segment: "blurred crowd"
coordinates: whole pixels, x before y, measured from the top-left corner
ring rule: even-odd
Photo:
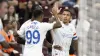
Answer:
[[[34,3],[37,3],[41,5],[43,9],[44,15],[43,22],[48,22],[49,20],[52,16],[51,10],[53,6],[53,4],[58,0],[8,0],[8,11],[6,15],[5,15],[3,19],[0,20],[0,24],[2,25],[4,30],[2,34],[3,34],[7,37],[6,35],[8,35],[7,42],[10,43],[11,43],[12,47],[12,48],[7,49],[9,50],[2,50],[2,48],[4,47],[0,46],[0,56],[4,55],[7,56],[7,55],[10,56],[8,55],[13,56],[20,56],[22,54],[23,50],[23,45],[17,43],[16,38],[14,38],[13,34],[13,30],[9,30],[11,29],[15,29],[15,30],[19,29],[22,24],[26,21],[32,18],[32,8],[34,5]],[[59,9],[61,9],[60,11],[62,12],[63,9],[69,9],[71,11],[72,15],[72,19],[70,23],[74,24],[75,28],[76,27],[78,22],[77,22],[79,18],[78,16],[79,6],[78,4],[79,0],[59,0],[60,4],[59,5]],[[46,48],[48,47],[44,46],[43,49],[44,56],[51,56],[51,48]],[[52,40],[50,32],[48,31],[47,35],[45,36],[47,37],[46,40],[50,43],[52,44]],[[71,44],[70,53],[72,56],[75,52],[72,45]],[[9,37],[10,39],[10,40],[8,39]],[[15,51],[10,51],[13,50]],[[2,20],[2,24],[1,22]]]

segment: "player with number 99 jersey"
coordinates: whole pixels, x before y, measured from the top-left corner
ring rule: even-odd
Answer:
[[[24,52],[23,56],[43,56],[42,51],[42,45],[45,38],[45,36],[48,30],[54,29],[53,28],[54,23],[42,23],[38,21],[34,20],[34,21],[29,20],[25,22],[17,32],[19,36],[24,38],[26,40],[25,45]]]

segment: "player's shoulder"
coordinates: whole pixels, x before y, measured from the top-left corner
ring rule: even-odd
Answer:
[[[22,24],[21,27],[24,27],[28,25],[31,21],[32,20],[28,20]]]
[[[50,24],[52,23],[45,22],[41,22],[41,24],[46,25]]]
[[[30,19],[25,22],[26,23],[32,22],[31,21],[31,19]]]
[[[26,21],[22,24],[25,25],[27,24],[32,21],[30,19]]]
[[[43,24],[47,24],[49,22],[40,22]]]
[[[75,28],[75,26],[71,23],[69,23],[69,26]]]
[[[69,26],[72,30],[73,28],[73,32],[75,30],[75,26],[74,25],[70,23]]]

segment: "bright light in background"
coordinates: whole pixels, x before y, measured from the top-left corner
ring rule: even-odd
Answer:
[[[79,56],[100,56],[100,0],[80,0],[80,10],[79,14],[80,12],[79,16],[80,16],[79,22],[77,28],[77,34],[79,38]]]

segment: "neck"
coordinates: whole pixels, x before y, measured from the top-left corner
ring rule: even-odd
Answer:
[[[40,18],[36,18],[37,21],[42,22],[42,20]],[[36,20],[32,18],[31,20],[34,21],[32,20]]]
[[[37,21],[42,22],[42,20],[41,19],[37,19]]]
[[[30,20],[33,21],[35,19],[33,18]]]
[[[64,24],[69,24],[69,22],[64,22]]]

